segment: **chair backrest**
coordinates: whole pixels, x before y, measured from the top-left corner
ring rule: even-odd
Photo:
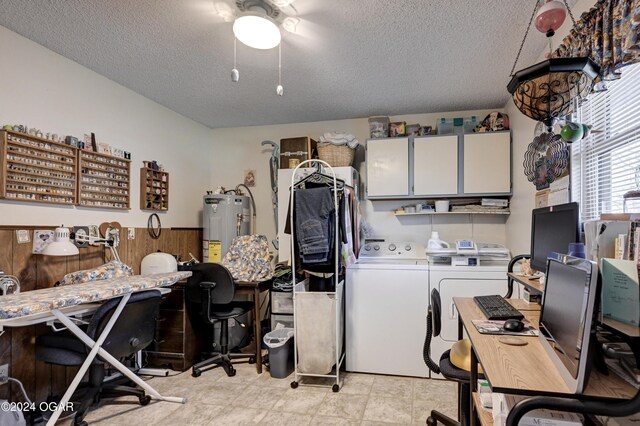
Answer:
[[[217,263],[201,263],[191,266],[192,276],[187,280],[186,293],[187,302],[199,304],[207,300],[203,298],[203,289],[200,283],[216,283],[211,292],[211,303],[218,305],[225,305],[232,302],[235,294],[235,283],[233,278],[229,271],[223,266]]]
[[[132,294],[118,319],[111,330],[102,347],[116,358],[121,358],[132,354],[147,347],[155,339],[155,332],[161,298],[160,290],[147,290]],[[123,297],[118,297],[107,301],[100,306],[91,319],[87,331],[87,335],[94,340],[100,335]]]
[[[433,337],[437,337],[440,333],[441,329],[441,301],[439,293],[437,289],[433,289],[431,293],[430,302],[428,309],[425,340],[423,347],[423,359],[428,368],[434,373],[439,374],[440,370],[439,364],[431,359],[430,352],[430,345]]]

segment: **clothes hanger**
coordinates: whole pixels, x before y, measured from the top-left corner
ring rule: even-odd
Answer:
[[[304,188],[307,183],[324,184],[333,188],[334,178],[336,183],[336,188],[340,190],[344,189],[345,182],[342,180],[328,175],[321,172],[321,164],[317,162],[316,171],[308,175],[296,183],[294,186],[297,189]]]

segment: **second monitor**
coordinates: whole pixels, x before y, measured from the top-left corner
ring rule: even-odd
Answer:
[[[567,253],[569,244],[579,242],[579,213],[578,204],[574,202],[565,204],[535,209],[532,212],[531,249],[531,267],[536,270],[546,273],[547,258],[552,252],[561,253]]]

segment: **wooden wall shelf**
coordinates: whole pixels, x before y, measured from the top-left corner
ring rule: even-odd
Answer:
[[[80,160],[78,190],[79,206],[83,207],[117,209],[126,210],[130,208],[130,160],[105,154],[98,153],[91,151],[80,150],[78,155]]]
[[[11,200],[56,204],[72,205],[77,203],[78,149],[65,144],[17,132],[2,130],[0,138],[0,198]]]
[[[140,209],[144,210],[167,211],[169,207],[169,173],[144,167],[140,169]]]

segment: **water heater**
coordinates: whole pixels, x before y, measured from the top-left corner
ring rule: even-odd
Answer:
[[[249,235],[251,228],[251,220],[250,197],[242,195],[228,194],[209,194],[204,196],[203,219],[203,258],[205,262],[220,262],[228,250],[232,241],[236,236]]]

